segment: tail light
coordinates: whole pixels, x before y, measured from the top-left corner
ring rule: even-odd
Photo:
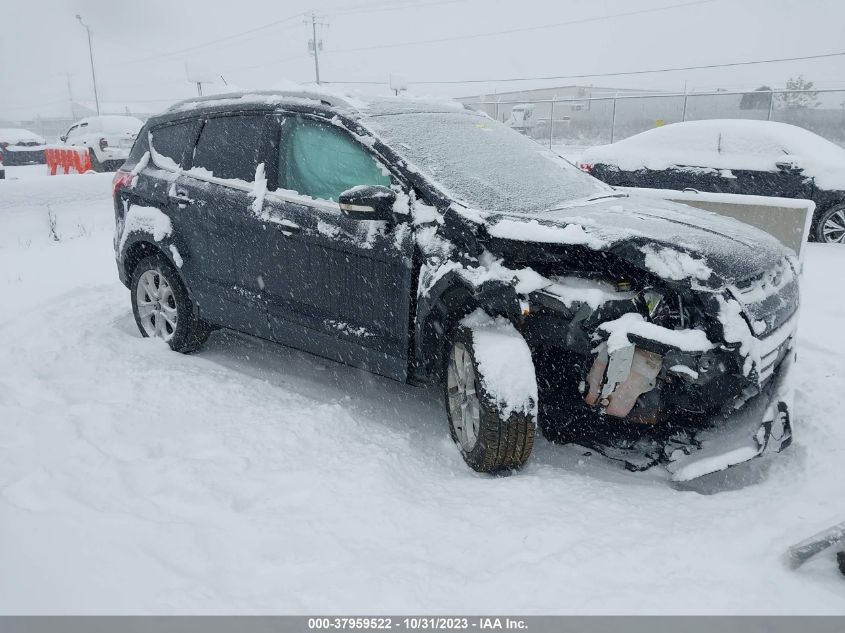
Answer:
[[[99,146],[101,150],[105,150],[108,146],[108,142],[106,138],[100,138],[99,141]]]
[[[131,172],[123,170],[118,170],[115,174],[112,182],[113,188],[113,197],[117,196],[119,190],[125,187],[131,187],[134,176]]]
[[[581,170],[589,174],[591,174],[593,170],[594,166],[593,164],[589,163],[579,163],[578,166]]]

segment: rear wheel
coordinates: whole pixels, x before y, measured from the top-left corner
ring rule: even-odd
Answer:
[[[452,333],[445,373],[446,402],[451,436],[467,464],[475,471],[491,473],[520,468],[527,460],[533,448],[536,424],[533,415],[518,411],[504,411],[501,405],[485,390],[483,374],[476,359],[471,329],[460,327]]]
[[[845,204],[840,204],[833,207],[822,213],[816,225],[815,232],[816,241],[828,243],[845,243]]]
[[[187,352],[196,350],[208,339],[211,329],[207,324],[195,317],[192,305],[186,289],[179,275],[166,258],[161,255],[154,255],[140,261],[133,272],[130,288],[134,316],[142,336],[163,339],[174,351]]]

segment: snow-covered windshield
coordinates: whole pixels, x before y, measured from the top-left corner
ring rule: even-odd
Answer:
[[[611,191],[607,186],[584,173],[534,141],[484,116],[470,112],[442,112],[374,116],[367,118],[365,124],[397,153],[440,186],[444,193],[470,207],[482,210],[507,213],[535,213],[579,199],[604,195]]]

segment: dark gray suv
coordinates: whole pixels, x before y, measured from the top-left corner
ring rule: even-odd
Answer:
[[[363,102],[316,92],[232,94],[185,101],[146,122],[126,163],[114,179],[117,268],[130,291],[135,318],[142,335],[161,337],[176,351],[195,351],[216,327],[231,328],[412,384],[443,384],[450,431],[466,462],[477,471],[496,472],[521,467],[531,454],[537,424],[549,440],[585,444],[638,470],[662,463],[676,480],[688,480],[788,446],[791,438],[791,392],[788,386],[798,305],[796,261],[772,237],[740,223],[681,205],[626,197],[519,134],[461,105],[384,97]]]

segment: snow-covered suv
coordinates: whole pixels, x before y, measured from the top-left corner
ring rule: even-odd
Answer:
[[[93,171],[116,171],[126,159],[138,133],[143,125],[142,121],[134,117],[115,115],[103,115],[84,118],[74,123],[60,139],[65,145],[84,146],[88,148]]]
[[[114,183],[116,223],[115,248],[119,277],[130,290],[135,319],[143,336],[160,337],[178,352],[196,350],[216,327],[233,328],[408,383],[443,385],[450,433],[469,466],[491,473],[523,466],[532,450],[537,423],[550,440],[587,444],[637,470],[663,463],[676,480],[687,480],[788,446],[791,438],[790,371],[798,306],[797,261],[772,238],[744,224],[679,204],[624,196],[516,132],[460,105],[384,97],[363,102],[319,93],[265,92],[190,99],[149,120]]]

